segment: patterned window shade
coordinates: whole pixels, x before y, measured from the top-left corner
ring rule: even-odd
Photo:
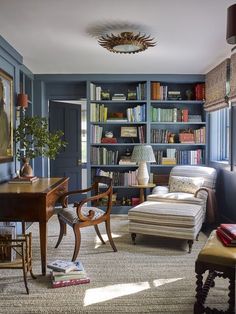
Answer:
[[[213,111],[227,107],[228,107],[228,101],[226,100],[227,92],[227,84],[229,69],[229,65],[230,59],[227,59],[224,61],[216,67],[206,74],[206,101],[204,107],[205,111]]]
[[[232,102],[236,102],[236,53],[231,56],[230,67],[230,91],[229,100]]]

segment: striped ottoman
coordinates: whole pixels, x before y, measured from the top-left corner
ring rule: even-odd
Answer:
[[[202,226],[203,220],[203,210],[202,205],[181,203],[168,203],[151,201],[147,201],[129,210],[128,214],[129,224],[129,229],[134,245],[135,243],[136,234],[143,234],[182,239],[186,239],[189,246],[189,254],[191,252],[193,241],[197,238]]]

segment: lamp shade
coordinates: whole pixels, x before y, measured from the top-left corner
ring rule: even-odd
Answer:
[[[19,95],[18,93],[17,100],[17,106],[21,107],[22,108],[27,108],[28,106],[28,96],[29,95],[20,93]]]
[[[142,161],[147,162],[154,162],[156,161],[155,158],[153,151],[152,146],[148,145],[138,145],[140,146],[135,146],[132,153],[131,160],[131,161],[142,162]]]
[[[227,30],[226,37],[227,43],[232,44],[236,44],[236,4],[234,4],[228,8],[227,11]]]

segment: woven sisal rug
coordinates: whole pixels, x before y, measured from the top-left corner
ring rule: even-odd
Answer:
[[[22,275],[20,270],[2,270],[0,274],[0,313],[122,313],[189,313],[193,313],[193,305],[195,301],[195,281],[194,264],[198,253],[207,239],[207,234],[200,233],[199,241],[194,243],[192,253],[188,255],[186,242],[181,240],[169,239],[147,236],[137,236],[137,245],[133,245],[128,231],[128,223],[127,216],[112,216],[111,228],[118,252],[114,253],[109,244],[101,245],[92,227],[82,229],[82,238],[79,258],[82,262],[91,280],[89,284],[52,289],[49,271],[46,277],[40,275],[40,263],[38,225],[35,223],[30,229],[33,235],[33,270],[37,277],[35,281],[28,276],[29,295],[26,294]],[[54,247],[57,240],[59,229],[57,218],[53,216],[48,225],[48,262],[58,259],[72,259],[74,238],[71,227],[68,227],[68,233],[57,250]],[[216,287],[211,289],[207,302],[210,306],[225,310],[227,303],[227,292],[228,280],[216,279]],[[103,225],[100,229],[102,234],[106,234]]]

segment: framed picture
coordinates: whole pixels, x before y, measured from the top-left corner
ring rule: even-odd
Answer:
[[[7,73],[0,69],[0,163],[12,161],[13,159],[13,81],[12,77],[7,74]]]
[[[138,136],[137,131],[137,127],[121,127],[121,137],[132,137],[130,138],[136,137]]]

